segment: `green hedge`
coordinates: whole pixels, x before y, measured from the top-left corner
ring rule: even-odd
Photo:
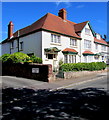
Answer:
[[[91,63],[67,63],[63,64],[60,66],[60,70],[67,71],[65,72],[70,71],[90,71],[103,70],[106,68],[106,64],[103,62],[93,62]]]
[[[10,54],[10,55],[7,60],[7,62],[17,63],[24,62],[28,61],[30,58],[28,55],[20,52],[15,52],[17,53]]]
[[[34,63],[42,63],[42,59],[39,57],[37,57],[33,55],[33,56],[30,57],[30,61],[32,61]]]
[[[28,55],[20,52],[15,52],[17,53],[9,54],[5,54],[0,57],[0,59],[4,64],[4,62],[13,63],[21,63],[19,62],[26,63],[42,63],[42,59],[38,57],[34,56],[29,57]]]
[[[10,55],[11,54],[5,54],[1,56],[0,59],[3,63],[7,61]]]

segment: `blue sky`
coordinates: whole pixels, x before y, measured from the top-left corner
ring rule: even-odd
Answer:
[[[58,13],[59,9],[64,8],[66,8],[67,12],[67,19],[77,23],[83,22],[89,20],[94,31],[101,34],[102,35],[107,34],[107,3],[105,2],[68,2],[59,2],[61,3],[53,2],[3,2],[2,5],[2,40],[6,39],[7,37],[7,32],[8,28],[7,26],[9,22],[9,21],[13,21],[14,25],[14,32],[18,30],[31,24],[43,16],[48,12],[53,14],[58,15]]]

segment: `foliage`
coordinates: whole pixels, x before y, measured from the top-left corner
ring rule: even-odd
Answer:
[[[0,59],[3,63],[7,61],[10,55],[11,54],[5,54],[1,56]]]
[[[67,71],[90,71],[103,70],[106,68],[106,63],[102,62],[93,62],[91,63],[67,63],[63,64],[60,66],[60,70]]]
[[[14,63],[21,63],[19,62],[28,63],[42,63],[42,59],[38,57],[34,56],[29,57],[28,55],[20,52],[15,52],[17,53],[9,54],[5,54],[0,57],[0,60],[2,60],[2,62],[7,62],[11,63],[9,62]]]
[[[63,60],[61,58],[59,61],[59,65],[60,67],[63,63]]]
[[[42,59],[39,57],[37,57],[33,55],[33,56],[30,57],[30,60],[34,63],[42,63]]]
[[[11,54],[8,59],[7,62],[17,63],[24,62],[28,61],[30,58],[28,55],[20,52],[16,52],[16,53]]]

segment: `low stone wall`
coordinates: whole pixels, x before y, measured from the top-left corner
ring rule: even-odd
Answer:
[[[29,63],[31,64],[25,63],[26,64],[20,63],[3,63],[2,66],[2,75],[6,75],[20,77],[26,78],[33,79],[41,81],[49,82],[53,79],[52,75],[53,77],[52,70],[52,65],[50,64],[41,64]]]
[[[85,76],[92,75],[106,71],[108,70],[102,70],[100,71],[78,71],[74,72],[76,71],[65,72],[59,71],[59,72],[56,76],[60,78],[68,79],[72,78],[76,78]]]

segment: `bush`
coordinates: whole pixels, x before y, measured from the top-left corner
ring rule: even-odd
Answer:
[[[0,59],[3,63],[7,61],[10,55],[11,54],[5,54],[1,56]]]
[[[91,63],[67,63],[63,64],[60,66],[60,70],[67,71],[65,72],[70,71],[90,71],[103,70],[106,68],[106,63],[102,62],[93,62]]]
[[[42,63],[42,59],[39,57],[37,57],[33,55],[33,56],[30,57],[30,60],[34,63]]]
[[[27,62],[30,58],[28,55],[20,52],[17,52],[12,54],[8,57],[7,62],[18,63],[23,62]]]

